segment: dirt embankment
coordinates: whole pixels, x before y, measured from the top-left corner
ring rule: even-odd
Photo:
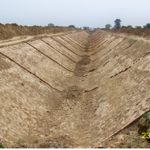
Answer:
[[[20,26],[14,23],[15,24],[8,24],[4,25],[0,23],[0,40],[3,40],[11,38],[15,36],[30,35],[35,35],[44,34],[53,33],[66,32],[68,31],[81,30],[76,28],[62,27],[50,27],[34,26],[24,26],[20,25]]]
[[[149,76],[150,61],[149,50],[150,44],[148,40],[139,40],[136,36],[133,38],[125,34],[124,37],[104,31],[99,30],[90,35],[86,31],[78,32],[66,33],[62,35],[48,36],[9,46],[0,47],[0,90],[0,114],[1,118],[0,129],[0,147],[8,147],[15,148],[19,147],[40,148],[48,148],[53,147],[58,148],[100,147],[121,148],[150,147],[148,140],[141,137],[143,132],[150,132],[150,117],[149,113],[144,113],[150,111]],[[142,114],[144,116],[134,124],[133,124]]]
[[[146,28],[147,27],[143,28],[139,27],[135,28],[125,27],[124,26],[118,29],[114,29],[110,30],[111,32],[120,33],[124,33],[132,35],[140,36],[145,37],[150,37],[150,29]]]

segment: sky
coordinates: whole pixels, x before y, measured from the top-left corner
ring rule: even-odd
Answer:
[[[112,28],[114,25],[114,21],[119,18],[122,22],[121,23],[122,26],[132,25],[133,27],[137,26],[141,26],[145,25],[150,22],[150,0],[0,0],[0,23],[4,24],[9,23],[16,23],[19,25],[24,25],[31,26],[35,25],[40,26],[46,26],[50,23],[52,23],[56,26],[64,26],[75,25],[76,27],[80,27],[87,26],[91,28],[104,28],[106,24],[111,24]]]

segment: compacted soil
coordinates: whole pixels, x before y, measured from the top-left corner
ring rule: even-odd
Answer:
[[[150,133],[150,92],[149,94],[150,82],[149,74],[150,68],[150,42],[148,38],[110,31],[98,30],[92,33],[76,29],[55,27],[51,28],[33,27],[22,27],[15,24],[11,25],[0,25],[2,37],[0,43],[0,136],[0,147],[19,148],[103,148],[150,148],[149,140],[143,137],[143,132]],[[7,33],[4,28],[10,28]]]

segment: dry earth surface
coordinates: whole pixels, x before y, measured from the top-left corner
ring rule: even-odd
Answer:
[[[11,31],[18,29],[19,33],[8,36],[9,32],[5,35],[3,30],[4,39],[3,37],[0,42],[0,135],[0,146],[13,148],[17,147],[32,148],[77,148],[81,147],[87,148],[102,147],[119,148],[124,147],[128,148],[135,147],[140,147],[149,148],[150,144],[148,140],[142,138],[142,132],[150,132],[149,126],[150,124],[150,91],[150,41],[148,36],[143,37],[132,34],[110,31],[98,30],[93,33],[86,32],[78,29],[66,28],[56,29],[59,33],[55,33],[42,29],[44,32],[39,32],[39,27],[32,28],[35,33],[30,34],[26,33],[22,34],[19,26],[13,30],[11,26]]]

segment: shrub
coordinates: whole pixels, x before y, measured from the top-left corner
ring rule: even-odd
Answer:
[[[143,116],[145,119],[146,117],[146,122],[147,122],[146,126],[149,127],[150,127],[150,119],[148,115],[148,112],[146,112]]]
[[[4,147],[0,142],[0,148],[4,148]]]

